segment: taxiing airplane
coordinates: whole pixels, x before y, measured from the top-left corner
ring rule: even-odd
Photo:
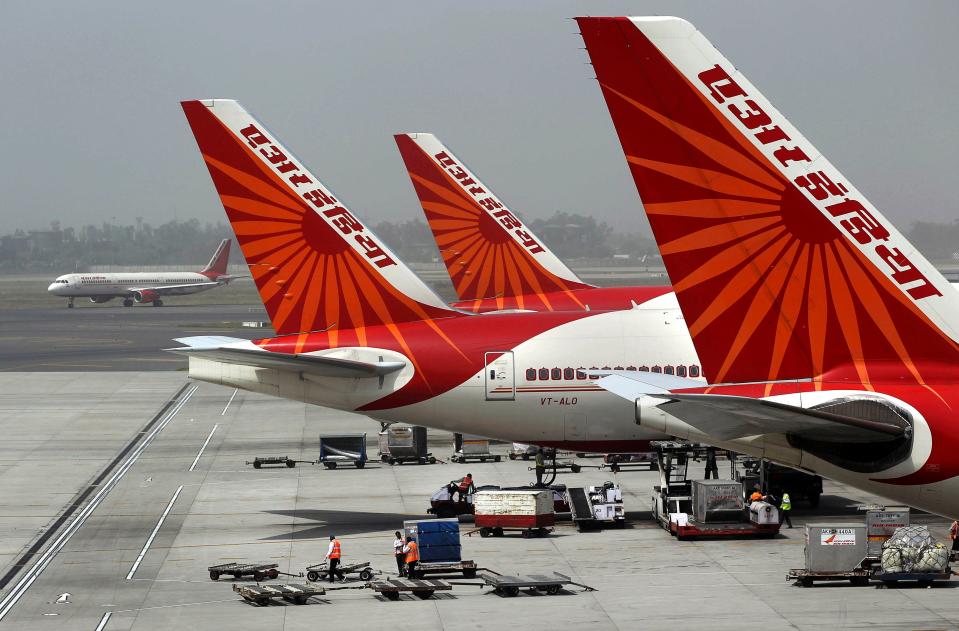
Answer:
[[[620,18],[577,18],[596,75],[710,386],[668,386],[644,374],[616,372],[598,383],[635,404],[639,426],[708,442],[810,471],[944,516],[959,517],[959,382],[959,296],[943,277],[837,169],[690,23],[674,17]]]
[[[626,310],[517,313],[474,315],[447,306],[386,245],[267,130],[234,100],[185,101],[182,106],[278,337],[250,341],[219,337],[182,338],[182,347],[170,350],[189,356],[189,375],[197,379],[368,415],[379,420],[396,421],[578,451],[625,452],[648,450],[648,440],[664,437],[634,423],[631,404],[596,386],[586,373],[591,370],[652,371],[665,380],[700,377],[700,367],[674,298],[667,288]]]
[[[199,272],[159,272],[111,273],[76,273],[59,276],[48,286],[48,292],[56,296],[68,298],[67,308],[74,308],[74,299],[86,297],[93,303],[104,303],[116,298],[123,298],[123,306],[130,307],[135,303],[150,303],[157,308],[163,305],[162,297],[191,294],[222,286],[237,278],[226,273],[230,250],[231,239],[223,239],[206,267]]]
[[[476,313],[507,310],[559,311],[628,309],[672,289],[659,287],[597,287],[582,281],[472,171],[432,134],[426,133],[395,134],[396,142],[459,299],[453,306]]]

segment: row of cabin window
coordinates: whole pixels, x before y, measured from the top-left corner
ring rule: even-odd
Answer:
[[[528,368],[525,372],[526,381],[567,380],[586,380],[588,376],[585,368],[581,367],[576,369],[570,368]],[[641,371],[673,375],[684,377],[698,378],[700,374],[700,369],[698,365],[681,365],[675,366],[671,365],[663,366],[656,365],[651,367],[647,366],[630,366],[626,367],[618,366],[612,368],[605,366],[601,368],[593,367],[588,370],[616,370]]]

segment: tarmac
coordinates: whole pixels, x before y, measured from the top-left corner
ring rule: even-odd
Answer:
[[[803,565],[803,522],[860,521],[855,505],[880,499],[828,481],[819,509],[795,506],[796,527],[771,540],[676,541],[649,519],[649,503],[655,472],[618,473],[630,522],[627,528],[581,533],[563,521],[547,539],[465,537],[472,524],[462,523],[464,557],[502,573],[562,573],[598,590],[592,593],[573,587],[554,596],[525,594],[510,599],[474,586],[457,586],[426,601],[406,596],[393,603],[367,589],[336,590],[300,606],[284,603],[254,608],[231,591],[232,578],[211,582],[206,567],[231,561],[270,562],[292,574],[323,560],[330,533],[341,538],[345,561],[368,561],[388,574],[395,566],[390,552],[394,533],[405,519],[424,517],[430,494],[450,480],[471,471],[479,484],[523,484],[531,480],[528,462],[388,466],[373,462],[363,469],[310,466],[253,469],[246,461],[269,454],[314,461],[319,433],[366,431],[372,446],[379,425],[364,417],[190,381],[181,372],[134,370],[108,372],[0,372],[0,479],[0,627],[32,629],[310,629],[321,628],[402,629],[587,628],[591,630],[660,627],[710,629],[959,629],[959,594],[952,587],[881,589],[840,584],[803,589],[785,582],[786,571]],[[613,474],[586,467],[580,474],[563,474],[559,481],[571,485],[601,484]],[[913,523],[928,523],[935,537],[944,538],[948,523],[934,515],[914,514]],[[445,461],[450,454],[450,435],[431,431],[433,453]],[[282,577],[266,584],[306,580]]]

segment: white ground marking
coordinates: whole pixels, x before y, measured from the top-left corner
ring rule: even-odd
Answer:
[[[100,489],[33,565],[10,590],[0,602],[0,622],[5,617],[60,551],[64,547],[132,466],[153,440],[176,415],[199,387],[194,385],[187,392],[147,436],[143,438],[131,454],[106,482],[101,485]]]
[[[95,630],[96,631],[103,631],[112,616],[113,611],[109,611],[104,613],[99,622]]]
[[[189,469],[190,472],[194,471],[196,466],[204,451],[208,445],[213,435],[217,429],[218,425],[219,424],[215,424],[212,429],[196,456],[194,460]]]
[[[177,488],[170,501],[144,545],[137,558],[126,577],[127,580],[132,579],[136,571],[167,517],[180,493],[184,487],[182,485]]]
[[[226,412],[229,407],[234,399],[238,391],[238,387],[237,389],[235,389],[229,400],[221,413],[221,416],[225,415]]]

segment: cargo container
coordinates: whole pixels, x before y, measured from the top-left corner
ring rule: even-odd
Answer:
[[[391,465],[412,462],[420,464],[435,464],[437,459],[427,452],[427,431],[425,427],[417,426],[391,426],[379,433],[378,438],[379,454],[382,461]]]
[[[475,524],[479,529],[481,536],[501,536],[506,530],[519,530],[526,536],[536,535],[541,536],[548,534],[555,523],[553,492],[549,490],[486,490],[475,493],[473,497],[474,503]]]
[[[891,507],[875,507],[866,509],[866,521],[868,542],[867,547],[868,557],[878,560],[881,556],[883,544],[892,536],[897,528],[905,527],[910,525],[910,511],[908,507],[899,506]]]
[[[404,530],[408,538],[413,536],[416,540],[421,562],[452,562],[461,560],[461,550],[459,526],[458,519],[439,519],[404,521]]]
[[[713,480],[692,480],[692,495],[693,519],[698,522],[739,522],[743,520],[744,514],[744,506],[741,484],[736,481],[711,479]]]
[[[805,553],[806,571],[813,573],[837,573],[848,572],[861,566],[867,555],[867,530],[865,523],[820,523],[806,525],[805,536]]]

